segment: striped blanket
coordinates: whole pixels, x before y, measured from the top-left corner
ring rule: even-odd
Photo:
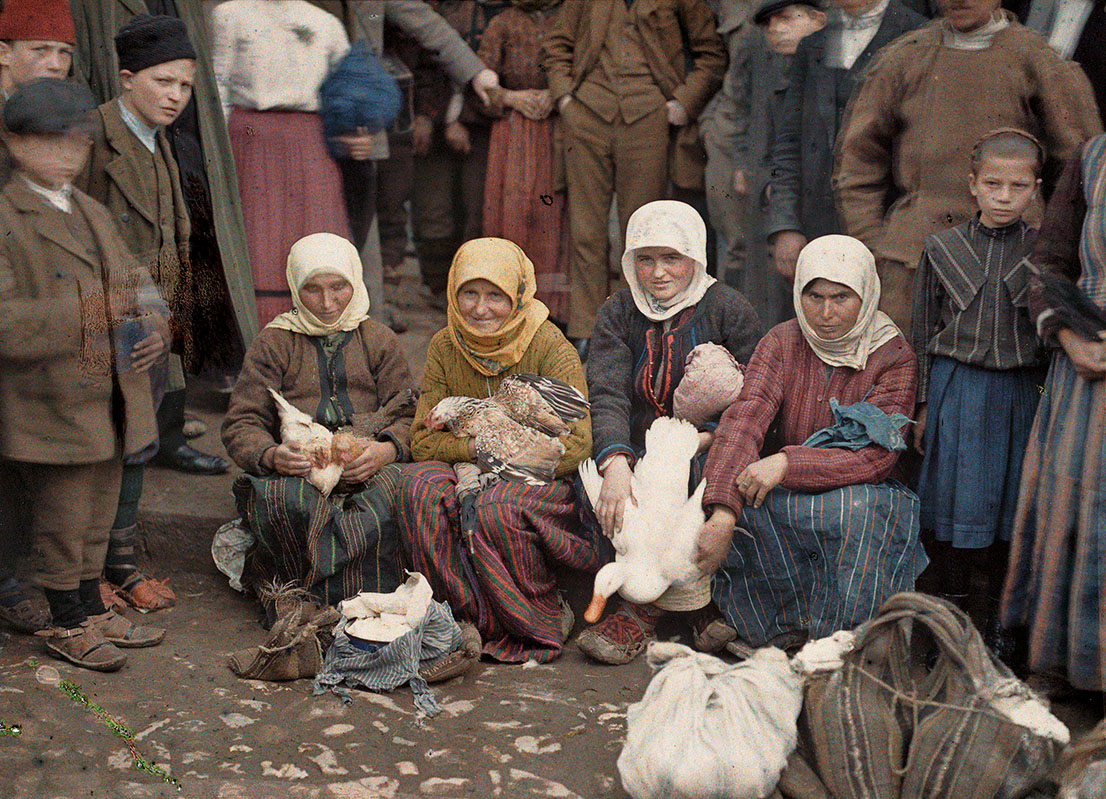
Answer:
[[[247,555],[242,583],[255,590],[266,582],[296,582],[330,605],[364,591],[389,593],[401,583],[396,536],[390,511],[397,467],[386,466],[356,493],[324,496],[301,477],[241,475],[233,486],[238,511],[258,542]]]
[[[787,634],[806,631],[812,639],[853,627],[871,618],[886,599],[896,592],[913,590],[914,581],[928,562],[919,540],[919,503],[915,494],[897,483],[852,485],[820,494],[803,494],[776,487],[759,508],[745,507],[725,562],[713,578],[712,598],[745,642],[758,647]]]

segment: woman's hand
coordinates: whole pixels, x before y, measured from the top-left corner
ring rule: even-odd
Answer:
[[[298,445],[294,442],[286,442],[270,448],[263,453],[261,460],[261,465],[282,475],[306,477],[311,469],[312,461],[298,450]]]
[[[756,508],[760,507],[768,493],[782,482],[786,474],[788,464],[786,454],[778,453],[769,457],[756,461],[748,466],[738,475],[737,484],[746,504]]]
[[[460,122],[456,121],[445,126],[445,138],[448,145],[452,150],[462,154],[468,154],[471,149],[471,140],[467,127]]]
[[[378,136],[385,134],[372,134],[365,127],[357,128],[356,133],[342,135],[337,137],[345,146],[348,157],[356,161],[364,161],[370,157],[377,142]]]
[[[431,146],[433,134],[433,123],[430,117],[423,115],[418,115],[414,117],[412,125],[412,144],[413,154],[417,156],[422,156],[429,152]]]
[[[632,472],[626,455],[613,455],[605,467],[599,499],[594,510],[604,532],[609,538],[620,531],[622,526],[626,499],[633,500],[631,485]]]
[[[169,345],[162,333],[155,331],[144,338],[135,345],[131,352],[131,364],[134,371],[139,373],[147,371],[169,351]]]
[[[924,455],[924,434],[926,429],[927,417],[927,405],[923,404],[918,406],[915,414],[916,418],[913,431],[913,449],[920,455]]]
[[[714,440],[714,433],[709,431],[700,431],[698,435],[699,437],[699,443],[696,454],[700,454],[709,450]]]
[[[505,105],[516,110],[528,119],[537,121],[547,118],[552,110],[552,100],[547,90],[528,89],[515,91],[505,90],[503,100]]]
[[[700,529],[697,542],[696,565],[703,575],[710,575],[717,571],[725,559],[728,552],[737,520],[736,514],[729,507],[717,505],[713,507],[710,515]]]
[[[1106,375],[1106,345],[1102,341],[1096,342],[1086,340],[1066,327],[1058,332],[1057,337],[1062,347],[1075,367],[1077,374],[1089,381],[1101,380]]]
[[[395,461],[397,457],[397,451],[392,443],[375,441],[368,444],[360,455],[344,467],[340,482],[347,485],[364,483],[384,466]]]

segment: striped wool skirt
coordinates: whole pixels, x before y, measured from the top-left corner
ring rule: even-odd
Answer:
[[[391,516],[391,504],[399,467],[386,466],[355,493],[324,496],[303,478],[282,476],[270,477],[240,476],[233,486],[236,504],[242,519],[257,541],[247,556],[242,582],[256,591],[271,581],[283,584],[294,582],[330,605],[362,592],[390,592],[400,585],[399,549]]]
[[[934,532],[936,539],[962,549],[982,549],[997,540],[1011,540],[1024,456],[1040,394],[1038,387],[1044,374],[1038,369],[999,371],[966,365],[950,358],[937,357],[933,360],[927,403],[927,422],[924,437],[925,457],[918,486],[922,529]]]
[[[241,199],[245,232],[253,276],[260,326],[264,326],[278,314],[291,309],[291,297],[286,278],[287,257],[292,244],[308,234],[327,231],[350,239],[350,232],[338,166],[325,149],[321,119],[315,113],[290,111],[255,111],[236,106],[232,110],[228,125]]]
[[[476,527],[471,549],[462,539],[455,473],[450,466],[436,461],[403,466],[395,497],[394,514],[399,538],[414,571],[424,574],[434,589],[435,599],[448,602],[456,618],[473,622],[482,634],[484,654],[502,662],[551,661],[559,655],[563,645],[561,626],[562,612],[556,588],[556,566],[594,572],[601,566],[592,541],[574,534],[579,521],[572,484],[562,479],[549,486],[531,486],[516,482],[500,482],[483,491],[476,500]]]
[[[1067,356],[1061,352],[1054,356],[1027,447],[1002,610],[1004,625],[1029,628],[1029,665],[1032,672],[1062,674],[1076,688],[1100,691],[1106,689],[1106,436],[1106,381],[1091,382],[1079,377]]]
[[[813,639],[858,626],[874,616],[883,602],[896,592],[913,590],[915,580],[929,562],[919,541],[919,503],[915,494],[897,483],[852,485],[820,494],[804,494],[777,488],[771,491],[760,508],[745,507],[725,562],[713,578],[712,595],[716,605],[744,641],[756,647],[778,638],[804,632]]]

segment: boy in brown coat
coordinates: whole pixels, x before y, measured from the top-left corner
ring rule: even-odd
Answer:
[[[158,644],[165,631],[140,627],[102,606],[98,584],[118,496],[122,457],[153,445],[155,435],[148,369],[165,353],[169,337],[165,308],[145,271],[137,267],[104,208],[71,185],[87,159],[92,100],[86,89],[68,81],[46,78],[18,88],[3,107],[4,136],[18,170],[0,194],[0,454],[7,489],[24,499],[41,559],[38,575],[50,606],[53,627],[42,632],[48,653],[83,667],[106,671],[121,668],[127,657],[116,648]]]
[[[230,467],[226,460],[197,451],[187,444],[183,433],[185,385],[182,356],[193,348],[191,330],[193,282],[189,262],[190,223],[180,173],[164,131],[190,102],[197,58],[182,21],[173,17],[143,15],[132,18],[115,36],[123,94],[99,107],[94,117],[93,148],[81,188],[107,208],[132,253],[153,278],[174,319],[174,343],[166,369],[154,372],[154,400],[158,411],[159,455],[195,465],[187,470],[214,474]],[[147,578],[138,568],[135,556],[137,509],[142,492],[144,460],[125,459],[119,508],[112,528],[106,564],[105,602],[122,605],[122,600],[145,611],[172,606],[176,597],[165,583]]]

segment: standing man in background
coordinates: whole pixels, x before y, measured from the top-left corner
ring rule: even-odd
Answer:
[[[572,254],[570,273],[572,288],[568,334],[583,352],[594,325],[597,309],[609,294],[608,221],[612,200],[616,198],[622,235],[631,214],[643,204],[666,197],[669,178],[681,187],[695,182],[680,171],[703,168],[701,163],[689,164],[682,160],[689,148],[669,144],[694,119],[722,84],[728,57],[706,0],[594,0],[562,4],[543,46],[543,64],[554,101],[558,104],[564,140]]]

